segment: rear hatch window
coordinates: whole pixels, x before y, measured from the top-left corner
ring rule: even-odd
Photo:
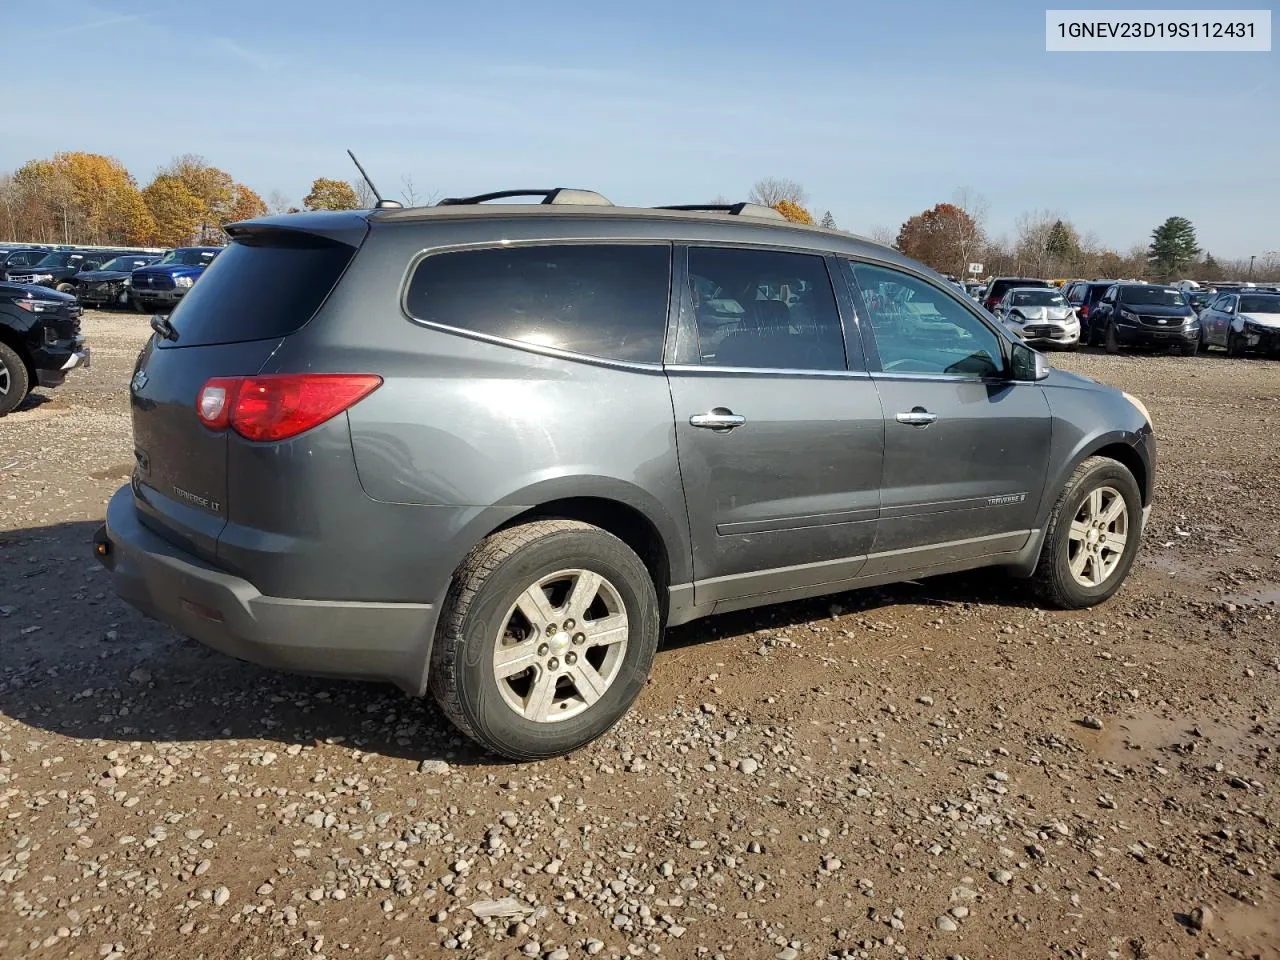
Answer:
[[[282,337],[296,332],[316,313],[356,253],[356,247],[327,238],[285,229],[267,229],[239,236],[210,264],[175,309],[170,319],[178,334],[178,340],[161,342],[162,349],[213,345]]]

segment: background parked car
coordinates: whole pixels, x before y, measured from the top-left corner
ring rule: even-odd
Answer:
[[[80,335],[80,319],[82,308],[71,295],[36,286],[0,283],[0,416],[7,414],[18,406],[34,386],[55,387],[62,383],[70,370],[89,363],[89,351]]]
[[[1107,290],[1118,281],[1112,280],[1098,280],[1094,281],[1078,281],[1070,286],[1065,293],[1066,298],[1076,312],[1081,328],[1081,341],[1095,347],[1098,342],[1095,332],[1096,328],[1089,323],[1090,315]]]
[[[0,281],[4,278],[6,270],[28,267],[40,261],[51,251],[47,248],[33,247],[10,248],[4,253],[0,255]]]
[[[1010,289],[1017,287],[1029,288],[1033,287],[1046,288],[1050,286],[1047,280],[1032,278],[1008,277],[996,277],[989,283],[984,294],[983,305],[988,310],[993,312],[996,305]]]
[[[1225,347],[1229,356],[1240,356],[1253,351],[1264,352],[1273,357],[1280,357],[1280,293],[1243,291],[1218,294],[1200,315],[1201,345],[1206,348],[1213,346]]]
[[[39,260],[30,266],[6,267],[4,280],[13,283],[42,285],[66,293],[73,292],[75,278],[83,271],[97,269],[104,262],[118,255],[120,251],[98,250],[49,251]]]
[[[74,278],[74,291],[77,298],[83,305],[106,307],[112,306],[125,307],[130,303],[131,276],[134,270],[154,263],[161,258],[157,255],[145,255],[128,254],[110,259],[97,270],[85,270]]]
[[[130,280],[134,309],[149,313],[162,309],[171,310],[192,286],[223,248],[219,247],[185,247],[168,251],[157,262],[134,271]]]
[[[1039,287],[1015,287],[1006,292],[994,311],[1010,330],[1032,345],[1052,345],[1070,349],[1077,347],[1080,339],[1080,325],[1074,310],[1057,289]]]
[[[1120,283],[1109,288],[1091,315],[1090,322],[1102,339],[1107,353],[1117,353],[1121,346],[1175,347],[1185,355],[1194,355],[1200,344],[1200,328],[1195,314],[1183,293],[1172,287],[1140,283]]]

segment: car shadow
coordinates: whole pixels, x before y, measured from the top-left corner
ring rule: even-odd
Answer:
[[[429,699],[410,696],[387,684],[305,677],[267,669],[215,652],[138,613],[114,595],[108,574],[91,555],[91,538],[99,523],[84,521],[0,532],[0,713],[38,730],[69,737],[106,741],[198,742],[263,738],[286,746],[335,744],[367,753],[415,761],[442,760],[457,766],[503,763],[459,734]],[[663,647],[675,648],[902,604],[939,606],[970,603],[1031,606],[1030,594],[1019,583],[991,570],[868,589],[717,616],[669,630]]]

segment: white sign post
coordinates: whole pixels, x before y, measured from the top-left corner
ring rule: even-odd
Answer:
[[[984,269],[984,265],[980,263],[968,263],[968,272],[972,275],[980,275]]]

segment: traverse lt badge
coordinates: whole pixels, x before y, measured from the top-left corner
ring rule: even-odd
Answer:
[[[986,499],[989,506],[1009,505],[1024,502],[1027,495],[1024,493],[993,497]]]

